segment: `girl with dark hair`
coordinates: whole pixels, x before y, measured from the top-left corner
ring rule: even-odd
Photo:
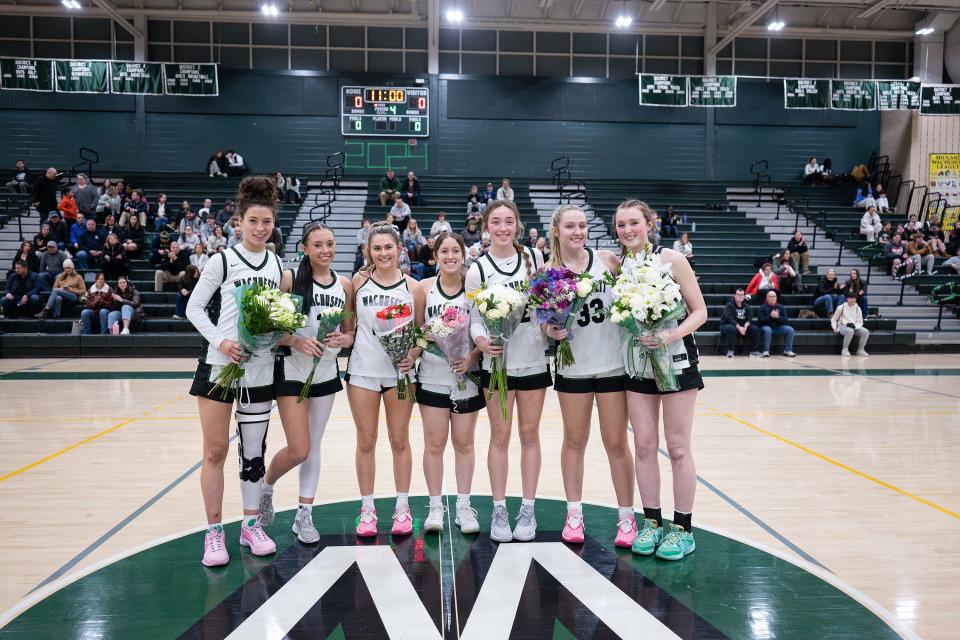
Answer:
[[[274,483],[292,468],[299,465],[299,507],[292,530],[301,542],[309,544],[320,540],[312,519],[312,508],[320,477],[321,443],[337,392],[342,389],[337,361],[338,350],[354,345],[354,320],[346,315],[340,327],[317,340],[321,314],[331,310],[353,312],[353,292],[351,280],[330,269],[336,253],[335,235],[329,227],[321,223],[311,223],[304,226],[301,242],[304,254],[295,276],[292,270],[285,271],[281,283],[281,290],[303,297],[303,312],[309,319],[307,326],[281,340],[280,344],[291,347],[291,352],[278,360],[275,376],[276,398],[287,444],[275,454],[269,465],[264,479],[262,512],[265,516],[273,511],[272,499]],[[319,358],[306,401],[300,402],[300,393],[314,366],[315,358]]]

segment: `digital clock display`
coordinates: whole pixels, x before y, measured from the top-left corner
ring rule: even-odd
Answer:
[[[429,89],[425,87],[380,87],[342,86],[341,91],[341,133],[345,136],[370,136],[415,138],[429,136]]]

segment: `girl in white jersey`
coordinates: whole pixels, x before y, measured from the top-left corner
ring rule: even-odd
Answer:
[[[706,306],[694,273],[685,257],[675,250],[653,249],[655,260],[671,265],[673,277],[679,285],[687,310],[687,317],[675,326],[640,339],[641,345],[651,348],[667,346],[676,365],[679,391],[660,392],[652,379],[627,378],[627,407],[634,434],[637,482],[644,510],[644,523],[632,546],[633,552],[642,555],[656,554],[659,558],[678,561],[696,549],[691,529],[693,503],[697,480],[691,447],[693,416],[698,391],[704,387],[699,370],[697,350],[692,333],[707,320]],[[637,200],[628,200],[619,205],[613,217],[617,235],[624,248],[623,266],[630,266],[647,258],[649,232],[654,228],[657,214],[644,203]],[[673,474],[675,512],[669,533],[663,530],[660,503],[660,478],[658,462],[658,436],[661,405],[663,414],[664,431]],[[635,357],[634,349],[627,349],[625,357]]]
[[[262,522],[268,525],[272,522],[274,513],[272,501],[274,483],[292,468],[299,465],[299,507],[292,529],[302,543],[316,543],[320,538],[312,520],[312,507],[319,481],[321,443],[337,392],[342,389],[337,361],[339,349],[352,346],[354,339],[354,322],[349,313],[338,328],[317,341],[320,313],[329,310],[353,312],[352,282],[329,268],[336,254],[336,243],[333,231],[323,223],[309,223],[304,228],[301,243],[304,256],[295,275],[289,270],[284,272],[281,284],[282,291],[295,293],[303,298],[303,311],[309,319],[307,326],[280,341],[282,345],[292,347],[291,353],[278,359],[275,375],[276,398],[288,445],[275,454],[265,474],[261,503]],[[306,401],[301,402],[299,396],[314,364],[314,358],[319,358]]]
[[[568,505],[562,537],[565,542],[580,543],[584,542],[584,524],[581,504],[584,472],[584,455],[589,436],[594,400],[598,409],[601,438],[607,453],[619,508],[618,526],[615,541],[616,546],[631,548],[637,531],[633,508],[634,464],[627,441],[627,414],[623,357],[623,342],[619,328],[607,320],[605,310],[612,305],[611,288],[604,280],[619,268],[618,257],[610,251],[589,249],[585,244],[589,236],[585,213],[575,205],[562,205],[554,212],[550,226],[551,266],[568,268],[576,273],[589,273],[594,279],[594,289],[573,322],[571,343],[575,364],[557,370],[554,386],[557,391],[564,428],[560,463]],[[559,340],[567,337],[568,330],[551,324],[542,324],[546,336]]]
[[[424,304],[418,282],[400,272],[399,261],[401,246],[399,234],[393,224],[379,223],[370,228],[365,250],[366,264],[353,278],[357,329],[353,348],[347,367],[347,395],[357,430],[356,467],[361,497],[361,511],[356,523],[356,534],[363,537],[375,536],[377,532],[377,518],[373,497],[375,481],[375,457],[381,397],[383,401],[393,461],[394,479],[397,497],[391,532],[395,535],[406,535],[412,533],[412,519],[408,499],[412,470],[412,455],[409,442],[409,425],[412,409],[410,398],[399,399],[396,392],[397,372],[409,373],[415,364],[415,357],[409,355],[395,367],[375,335],[375,314],[386,307],[402,304],[412,305],[415,311]]]
[[[497,394],[490,398],[487,407],[491,430],[488,463],[494,506],[490,537],[499,542],[532,540],[536,535],[534,503],[541,464],[539,428],[546,390],[552,384],[546,353],[546,340],[540,329],[532,322],[526,310],[518,327],[509,338],[505,349],[492,343],[474,305],[472,313],[471,331],[477,347],[485,354],[481,379],[486,389],[489,385],[490,358],[505,354],[507,374],[507,421],[502,420],[502,411]],[[535,270],[543,266],[542,254],[537,249],[525,249],[515,239],[523,232],[518,208],[513,202],[496,200],[488,203],[481,218],[483,231],[490,234],[491,244],[489,252],[474,262],[467,271],[465,287],[468,292],[474,292],[484,284],[502,284],[518,288],[524,287]],[[515,529],[511,532],[505,501],[511,428],[514,404],[517,409],[521,451],[522,504]]]
[[[187,306],[187,317],[204,338],[205,347],[189,394],[196,396],[203,433],[203,454],[200,478],[208,525],[202,562],[207,566],[223,565],[229,561],[222,525],[223,467],[229,444],[230,413],[235,399],[240,403],[236,412],[241,463],[240,473],[244,520],[241,530],[240,545],[249,547],[256,556],[275,553],[276,546],[263,530],[259,511],[264,466],[265,444],[273,398],[274,357],[269,353],[257,353],[248,359],[237,339],[237,321],[239,311],[232,291],[242,285],[257,283],[279,288],[282,270],[279,258],[265,249],[265,243],[273,232],[278,198],[274,180],[263,176],[249,176],[239,186],[239,215],[243,241],[211,261],[203,271]],[[231,390],[223,400],[220,390],[213,390],[215,380],[225,364],[242,362],[245,371],[238,391]]]
[[[475,463],[474,448],[474,432],[479,410],[485,406],[483,394],[477,384],[468,379],[464,392],[457,389],[454,373],[463,374],[473,370],[480,356],[480,349],[474,349],[467,357],[449,364],[441,357],[428,353],[422,353],[418,376],[419,389],[417,395],[423,424],[425,445],[423,467],[429,494],[429,512],[424,524],[425,531],[443,531],[443,510],[441,493],[443,478],[443,456],[449,434],[453,441],[457,488],[456,523],[464,534],[479,532],[479,524],[470,503],[470,492]],[[435,237],[434,248],[439,275],[419,282],[426,302],[417,309],[417,322],[420,327],[453,307],[469,312],[462,271],[465,254],[464,242],[458,234],[442,232]]]

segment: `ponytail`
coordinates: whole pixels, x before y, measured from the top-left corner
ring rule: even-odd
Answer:
[[[306,254],[306,245],[310,234],[316,231],[323,230],[327,230],[333,233],[332,229],[324,223],[316,222],[312,222],[304,226],[300,243],[304,250],[304,255],[295,273],[294,281],[292,289],[292,293],[301,296],[303,300],[302,309],[303,314],[308,314],[313,301],[312,288],[314,277],[311,260]]]

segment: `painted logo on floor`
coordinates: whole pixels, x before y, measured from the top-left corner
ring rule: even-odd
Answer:
[[[1,633],[24,638],[187,638],[253,640],[292,638],[381,638],[493,640],[498,638],[549,639],[594,638],[695,639],[844,636],[878,638],[899,638],[888,624],[849,594],[806,569],[754,547],[704,530],[695,530],[698,551],[679,563],[637,556],[612,544],[617,515],[614,509],[585,504],[586,542],[570,546],[559,540],[566,505],[557,501],[537,500],[540,532],[535,543],[494,544],[485,533],[462,536],[450,516],[442,535],[422,533],[417,517],[413,536],[358,539],[352,533],[356,502],[327,504],[314,508],[314,519],[322,539],[315,545],[300,545],[290,531],[294,512],[282,512],[268,530],[277,542],[277,554],[259,559],[238,547],[238,524],[226,526],[232,562],[224,568],[206,569],[200,563],[203,533],[188,534],[132,554],[55,589],[8,624]],[[490,498],[476,500],[481,523],[489,522]],[[415,516],[426,516],[426,501],[413,499]],[[391,514],[391,501],[377,501],[379,514]]]

